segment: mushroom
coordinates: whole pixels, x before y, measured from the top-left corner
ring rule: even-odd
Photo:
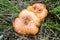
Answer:
[[[15,31],[20,34],[33,34],[33,35],[38,33],[39,27],[42,20],[47,16],[48,12],[45,5],[41,3],[36,3],[31,6],[26,7],[28,8],[22,10],[19,14],[17,18],[14,20],[13,25]]]
[[[37,16],[36,17],[34,13],[29,11],[25,9],[21,11],[18,18],[16,18],[13,24],[14,28],[15,31],[20,34],[36,34],[38,31],[38,26],[40,25],[38,25],[40,21]]]
[[[36,16],[40,18],[42,20],[47,16],[48,12],[45,5],[41,3],[36,3],[31,6],[29,6],[28,5],[27,10],[34,12]]]

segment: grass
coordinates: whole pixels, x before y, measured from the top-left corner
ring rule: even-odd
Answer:
[[[14,0],[10,1],[12,0],[8,1],[10,0],[0,0],[0,29],[4,30],[4,29],[8,28],[7,29],[13,26],[12,25],[14,19],[22,9],[26,8],[27,6],[31,5],[36,2],[41,2],[41,1],[40,0],[38,1],[30,0],[32,1],[27,1],[25,0],[21,1],[20,0],[21,4],[17,2],[19,1]],[[43,0],[42,3],[46,4],[47,8],[49,12],[48,15],[44,21],[43,20],[42,27],[45,27],[55,32],[56,31],[58,31],[59,36],[60,35],[59,31],[60,33],[60,0],[45,0],[44,2]],[[53,1],[54,1],[54,2],[53,3]]]

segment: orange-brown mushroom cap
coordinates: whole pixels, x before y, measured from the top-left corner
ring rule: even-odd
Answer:
[[[35,16],[33,12],[29,12],[29,11],[25,9],[26,10],[21,10],[23,11],[19,14],[19,18],[16,18],[13,25],[14,27],[14,29],[17,33],[22,34],[36,34],[38,31],[38,25],[40,21],[37,16]]]
[[[31,6],[29,6],[28,5],[27,10],[34,12],[38,18],[39,17],[41,19],[43,19],[47,16],[48,12],[45,5],[41,3],[36,3]]]

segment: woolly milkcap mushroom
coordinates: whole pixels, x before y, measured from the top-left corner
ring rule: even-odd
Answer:
[[[36,34],[38,31],[38,26],[40,25],[38,25],[40,21],[37,16],[36,17],[34,13],[29,11],[25,9],[21,11],[18,18],[16,18],[13,24],[14,28],[15,31],[20,34]]]
[[[29,6],[28,5],[27,10],[34,12],[36,16],[40,18],[41,20],[45,18],[47,16],[48,12],[45,5],[41,3],[36,3],[31,6]]]

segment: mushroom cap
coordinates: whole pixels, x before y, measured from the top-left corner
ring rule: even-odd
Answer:
[[[35,16],[33,12],[28,11],[28,10],[25,9],[21,11],[18,18],[16,18],[13,24],[14,28],[15,31],[20,34],[36,34],[38,31],[38,26],[40,25],[38,25],[40,21],[37,16]]]
[[[27,10],[34,12],[36,16],[40,18],[41,19],[43,19],[47,16],[48,12],[45,5],[41,3],[36,3],[31,6],[29,6],[28,5]]]
[[[31,23],[33,20],[33,24],[34,23],[38,26],[39,26],[40,20],[35,14],[35,13],[32,12],[27,10],[28,9],[25,9],[21,11],[19,15],[19,18],[22,20],[27,18],[28,19],[30,19]],[[27,21],[28,20],[26,20],[26,21]]]

